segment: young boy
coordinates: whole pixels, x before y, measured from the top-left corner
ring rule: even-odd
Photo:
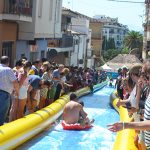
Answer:
[[[70,93],[70,102],[67,103],[64,109],[63,114],[63,120],[68,124],[72,124],[79,123],[83,126],[85,125],[89,125],[93,123],[94,121],[94,119],[90,121],[88,117],[86,112],[83,110],[83,106],[81,106],[85,104],[82,102],[76,102],[78,101],[77,98],[76,94],[72,93],[71,95]]]

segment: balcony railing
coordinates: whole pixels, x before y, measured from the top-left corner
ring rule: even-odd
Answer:
[[[72,47],[73,45],[73,36],[71,35],[63,34],[62,37],[62,39],[60,43],[60,47]]]
[[[55,48],[53,47],[62,48],[66,48],[73,47],[73,36],[71,35],[63,34],[61,39],[54,39],[48,40],[48,47],[52,47]]]
[[[27,16],[31,17],[32,16],[32,12],[33,0],[4,0],[4,6],[3,13],[6,14],[11,14],[20,15]]]

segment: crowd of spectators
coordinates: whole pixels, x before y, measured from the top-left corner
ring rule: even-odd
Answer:
[[[2,56],[0,60],[0,108],[1,106],[0,113],[0,125],[2,125],[6,122],[9,122],[23,117],[28,114],[32,113],[52,103],[59,98],[62,94],[66,94],[70,92],[73,92],[77,90],[86,86],[92,86],[105,80],[106,80],[107,76],[105,72],[101,71],[97,71],[93,69],[85,68],[87,69],[70,66],[65,66],[62,64],[58,64],[55,62],[50,62],[45,58],[31,62],[24,58],[17,61],[14,68],[9,68],[9,58],[6,56]]]
[[[150,60],[144,60],[146,61],[142,63],[144,64],[135,65],[131,68],[129,70],[125,67],[121,69],[117,70],[119,75],[116,81],[116,87],[119,99],[120,100],[116,103],[118,107],[122,106],[126,108],[127,108],[130,117],[132,117],[132,122],[118,122],[111,125],[110,126],[109,130],[116,132],[125,129],[129,128],[136,129],[136,136],[134,141],[136,146],[139,148],[139,145],[141,148],[142,143],[146,143],[143,145],[146,145],[146,149],[150,149],[150,98]]]

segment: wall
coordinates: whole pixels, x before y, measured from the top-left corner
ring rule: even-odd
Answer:
[[[90,22],[90,29],[92,29],[92,38],[97,38],[101,39],[102,37],[102,31],[103,23],[99,22]]]
[[[19,27],[18,38],[20,40],[34,40],[34,24],[25,22],[19,22],[18,25],[19,23]]]
[[[45,51],[44,57],[45,55],[46,57],[47,51],[47,40],[43,39],[39,39],[41,40],[37,40],[37,43],[39,55],[38,57],[41,58],[41,51]]]
[[[70,65],[77,66],[78,66],[78,61],[79,47],[79,43],[75,44],[74,43],[73,50],[71,53],[70,61]],[[81,39],[79,37],[81,36],[77,35],[79,36],[76,35],[73,35],[74,39],[74,41],[77,40]]]
[[[89,20],[88,20],[85,18],[71,18],[71,28],[73,31],[77,31],[84,34],[88,34],[89,30]]]
[[[71,65],[83,67],[84,66],[84,62],[83,64],[79,64],[79,60],[82,59],[83,59],[83,63],[85,59],[86,45],[86,35],[77,35],[79,36],[74,36],[74,39],[80,39],[80,42],[76,45],[74,45],[74,50],[71,54],[70,66]]]
[[[9,41],[16,41],[17,35],[17,23],[7,22],[1,22],[0,20],[0,33],[1,37],[0,35],[0,40],[6,41],[4,40]]]
[[[32,22],[19,22],[19,39],[22,40],[32,40],[35,38],[60,38],[61,36],[61,16],[62,0],[35,0],[33,1],[32,18]],[[57,8],[56,5],[56,1],[57,3]],[[52,17],[49,16],[52,15]]]
[[[28,45],[28,41],[23,41],[19,40],[21,41],[17,41],[16,48],[17,53],[16,56],[17,60],[21,58],[21,54],[25,54],[25,55],[30,61],[30,57],[31,47],[32,46]],[[41,59],[41,51],[45,51],[45,56],[46,58],[47,46],[47,40],[46,40],[40,39],[42,40],[37,40],[36,42],[37,46],[37,50],[34,52],[37,52],[37,59]]]
[[[90,22],[90,28],[92,31],[92,41],[91,42],[93,50],[93,55],[97,55],[95,56],[99,57],[101,56],[102,44],[102,31],[103,23],[101,22]]]
[[[29,48],[30,48],[27,41],[17,41],[16,44],[16,60],[19,60],[21,58],[21,54],[25,54],[25,58],[26,56],[29,60],[30,51]]]
[[[91,68],[94,67],[94,59],[87,59],[87,68]]]
[[[19,27],[18,36],[18,40],[34,40],[35,28],[35,19],[36,13],[37,7],[36,9],[37,5],[37,0],[33,0],[33,4],[32,15],[32,22],[18,22]]]
[[[13,42],[12,47],[10,54],[12,56],[8,56],[11,57],[10,60],[10,66],[13,66],[16,58],[15,54],[16,56],[16,47],[17,31],[17,23],[9,22],[0,21],[0,58],[2,54],[2,43],[5,42],[9,41]]]
[[[74,33],[75,31],[77,35],[74,35],[74,39],[79,39],[80,36],[80,38],[79,43],[76,45],[74,45],[74,52],[71,53],[71,65],[82,67],[86,67],[87,65],[87,52],[88,54],[92,54],[91,51],[91,30],[89,28],[89,20],[86,18],[80,18],[80,16],[76,18],[71,18],[71,22],[70,31],[71,29]],[[79,64],[79,60],[81,59],[83,60],[83,64]],[[91,56],[92,55],[88,56],[91,57]],[[88,43],[87,41],[88,39]]]
[[[45,39],[41,39],[37,40],[38,51],[39,50],[45,50],[46,52],[47,48],[47,40]]]
[[[92,38],[93,51],[93,55],[97,55],[95,56],[99,57],[101,53],[102,44],[102,40],[93,40]]]
[[[4,0],[0,0],[0,15],[3,11],[4,5]]]
[[[86,50],[86,42],[87,36],[85,35],[80,35],[80,40],[79,47],[78,60],[83,59],[83,64],[79,64],[79,67],[84,67],[85,66],[85,62]]]
[[[60,38],[61,36],[61,14],[62,0],[37,0],[37,3],[36,8],[37,6],[36,12],[35,29],[35,38]],[[42,9],[41,13],[40,10],[40,9]],[[51,6],[53,3],[53,7]]]

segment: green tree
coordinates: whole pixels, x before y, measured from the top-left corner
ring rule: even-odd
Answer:
[[[105,50],[103,57],[105,61],[111,60],[112,59],[117,56],[117,55],[121,52],[115,49],[110,49],[106,51]]]
[[[102,48],[103,51],[105,51],[109,49],[115,49],[115,43],[114,38],[109,38],[107,41],[107,39],[104,35],[103,39]]]
[[[115,49],[115,43],[114,38],[109,38],[108,43],[107,42],[108,47],[106,48],[111,49]]]
[[[137,48],[141,51],[142,51],[143,41],[143,36],[140,32],[134,31],[129,31],[125,37],[124,42],[124,47],[126,47],[131,50],[135,48]]]
[[[122,54],[129,54],[129,49],[126,47],[124,47],[121,51]]]
[[[107,39],[104,35],[103,37],[102,48],[103,51],[107,50]]]

